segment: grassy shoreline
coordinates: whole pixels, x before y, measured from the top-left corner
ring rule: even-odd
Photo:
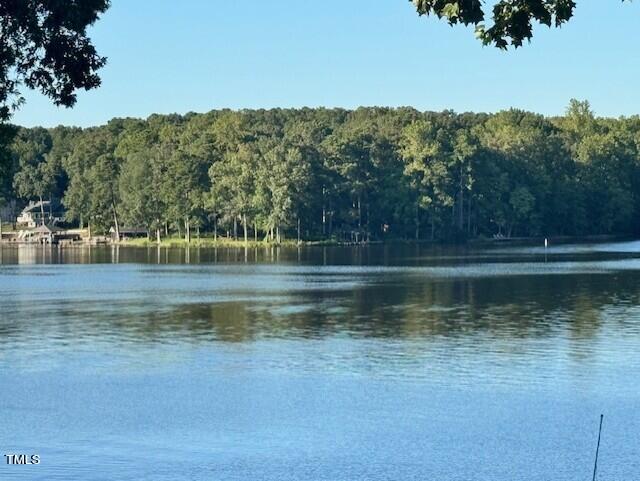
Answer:
[[[188,247],[237,248],[287,247],[291,248],[320,246],[329,247],[350,247],[381,245],[432,245],[436,246],[449,245],[467,245],[471,246],[494,245],[543,245],[545,237],[538,237],[504,238],[500,239],[484,238],[471,239],[457,244],[431,240],[423,240],[391,239],[379,241],[373,241],[366,243],[352,243],[340,241],[333,239],[309,241],[284,240],[280,242],[260,240],[250,240],[246,242],[242,239],[237,240],[225,238],[200,237],[192,239],[190,243],[186,242],[183,238],[171,237],[162,240],[159,244],[154,240],[142,239],[125,240],[113,245],[136,247],[159,247],[184,248]],[[612,235],[598,235],[596,236],[557,236],[548,238],[550,245],[559,244],[620,241],[629,239],[629,237]]]
[[[255,248],[278,247],[293,248],[318,246],[323,247],[361,247],[383,245],[466,246],[480,247],[505,245],[509,246],[544,245],[545,237],[541,236],[531,237],[498,238],[484,237],[472,238],[457,242],[450,242],[439,240],[423,239],[417,240],[413,239],[391,238],[358,243],[343,241],[337,239],[305,240],[287,239],[279,242],[268,240],[260,240],[250,239],[246,242],[241,238],[235,240],[231,238],[221,237],[214,239],[213,235],[207,234],[198,237],[193,237],[189,243],[182,237],[172,236],[162,239],[159,244],[154,239],[141,238],[124,240],[117,243],[111,241],[107,238],[97,245],[115,245],[127,247],[142,247],[185,248],[189,247],[222,248]],[[577,243],[590,243],[633,240],[629,235],[591,235],[589,236],[548,236],[549,245]],[[3,236],[15,233],[10,224],[3,223],[2,230]],[[67,245],[76,247],[90,244],[81,231],[85,240]],[[21,243],[0,239],[0,244],[7,245]]]
[[[215,247],[233,247],[240,248],[249,247],[254,248],[258,247],[277,246],[296,247],[298,246],[313,245],[309,242],[302,242],[299,244],[295,241],[286,240],[278,243],[267,241],[260,241],[250,240],[246,242],[243,240],[237,240],[222,238],[215,239],[208,237],[203,237],[199,238],[193,238],[191,242],[187,242],[182,238],[170,238],[162,239],[160,243],[154,240],[142,239],[134,239],[122,241],[116,244],[121,246],[144,247]]]

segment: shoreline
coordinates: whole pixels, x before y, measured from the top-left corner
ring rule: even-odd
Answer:
[[[215,240],[209,237],[202,237],[188,242],[181,238],[173,238],[165,239],[160,242],[144,239],[134,239],[117,242],[110,241],[98,243],[87,241],[65,242],[52,245],[61,248],[103,247],[122,247],[145,248],[155,247],[166,248],[260,248],[271,247],[291,248],[314,247],[361,247],[407,245],[474,247],[505,245],[513,246],[544,245],[545,237],[489,238],[481,238],[469,239],[463,242],[450,242],[434,240],[417,240],[397,239],[379,240],[357,243],[332,240],[305,241],[287,240],[279,242],[266,241],[222,239]],[[555,236],[547,238],[549,245],[610,242],[635,240],[635,237],[627,235],[592,235],[588,236]],[[38,247],[44,245],[37,243],[8,241],[0,240],[0,246],[31,246]]]

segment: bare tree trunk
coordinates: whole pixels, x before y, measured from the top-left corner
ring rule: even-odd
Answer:
[[[323,204],[322,213],[322,232],[323,238],[326,234],[326,210],[324,205]]]
[[[43,199],[41,195],[39,197],[40,202],[41,218],[41,225],[45,225],[45,217],[44,212]]]
[[[279,244],[280,244],[281,240],[280,232],[280,228],[279,224],[276,228],[276,243]]]
[[[324,186],[322,188],[322,200],[323,198],[322,205],[322,232],[323,238],[326,234],[326,217],[327,215],[325,201],[326,190]]]
[[[185,218],[184,224],[185,228],[185,241],[188,243],[192,242],[191,241],[191,235],[190,226],[190,222],[188,218]]]
[[[301,242],[301,225],[300,218],[298,215],[297,220],[297,244],[299,245]]]
[[[258,243],[258,232],[257,223],[254,219],[254,242]]]
[[[366,239],[368,243],[370,239],[370,205],[368,201],[367,200],[366,207],[366,218],[367,216],[366,224]]]
[[[215,216],[214,219],[214,241],[217,242],[217,236],[218,238],[217,231],[217,216]]]
[[[467,224],[467,232],[469,236],[471,233],[471,226],[472,206],[472,198],[469,194],[468,201]]]
[[[243,214],[242,216],[242,220],[244,235],[244,239],[245,247],[248,243],[248,232],[247,219],[246,214]]]
[[[237,217],[238,216],[234,215],[233,230],[233,236],[234,240],[237,240]]]
[[[459,201],[460,203],[459,208],[459,212],[458,227],[461,232],[464,227],[464,181],[463,168],[461,165],[460,171],[459,194]]]
[[[114,220],[114,226],[115,230],[116,242],[120,242],[120,230],[117,212],[116,208],[115,203],[112,203],[112,208]]]
[[[159,226],[158,226],[156,230],[156,240],[158,245],[162,244],[161,243],[161,230]]]

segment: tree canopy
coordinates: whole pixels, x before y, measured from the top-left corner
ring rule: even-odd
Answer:
[[[96,72],[105,65],[106,59],[98,54],[86,32],[87,27],[93,24],[109,6],[109,0],[9,0],[0,2],[0,122],[8,120],[11,114],[23,101],[20,90],[22,86],[38,90],[53,100],[56,105],[70,107],[75,104],[77,89],[92,89],[100,85],[100,79]]]
[[[484,0],[409,0],[414,4],[419,15],[434,15],[447,21],[452,25],[459,24],[475,26],[476,34],[485,45],[492,45],[505,50],[510,44],[516,48],[532,38],[535,23],[551,27],[559,27],[572,18],[577,3],[572,0],[500,0],[493,2],[490,15]],[[487,26],[487,19],[491,23]]]
[[[246,239],[330,239],[344,241],[403,239],[458,241],[470,238],[640,233],[640,117],[613,119],[595,117],[588,103],[573,100],[564,116],[551,118],[516,109],[490,114],[419,111],[409,108],[218,110],[204,114],[154,115],[146,119],[114,119],[102,126],[89,128],[19,129],[14,139],[5,138],[8,157],[3,174],[2,197],[20,206],[34,199],[61,199],[66,211],[66,221],[71,225],[89,226],[96,233],[127,226],[145,229],[152,238],[177,235],[189,241],[195,231]]]

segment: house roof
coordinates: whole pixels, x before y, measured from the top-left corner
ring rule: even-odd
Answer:
[[[42,207],[47,207],[50,205],[50,201],[39,201],[35,202],[31,201],[22,211],[23,215],[25,213],[27,213],[37,209],[39,210]]]

